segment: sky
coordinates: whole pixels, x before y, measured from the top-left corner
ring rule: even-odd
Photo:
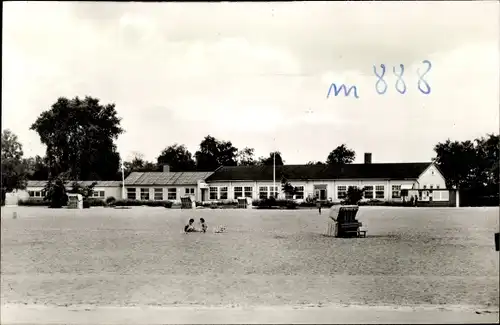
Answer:
[[[230,141],[238,148],[253,147],[257,157],[279,150],[286,164],[301,164],[313,160],[325,161],[329,152],[342,143],[357,152],[356,162],[361,163],[365,152],[371,152],[373,163],[394,162],[425,162],[434,157],[433,145],[449,139],[461,141],[499,132],[500,6],[497,1],[460,2],[420,2],[300,2],[234,3],[4,2],[3,19],[2,96],[2,129],[11,129],[23,144],[25,156],[44,155],[45,149],[36,132],[28,130],[32,123],[60,97],[90,96],[99,98],[103,104],[115,103],[125,131],[116,142],[122,158],[129,159],[139,152],[148,160],[155,160],[164,148],[175,143],[184,144],[194,154],[203,138],[209,134],[220,140]],[[358,96],[326,96],[332,83],[356,87]],[[375,91],[374,64],[380,75],[382,63],[386,66],[387,93],[380,95]],[[418,91],[418,75],[428,70],[425,59],[433,65],[423,77],[432,89],[427,96]],[[404,67],[403,78],[408,91],[402,96],[395,87],[401,63]]]

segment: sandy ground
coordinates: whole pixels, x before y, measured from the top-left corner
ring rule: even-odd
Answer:
[[[416,307],[418,308],[398,307],[336,306],[312,307],[296,307],[288,306],[235,308],[213,307],[115,307],[77,306],[66,308],[60,307],[7,305],[2,307],[2,324],[22,324],[33,323],[56,324],[197,324],[217,323],[238,324],[295,323],[310,324],[416,324],[499,323],[499,312],[475,311],[461,307],[447,308]]]
[[[440,317],[444,322],[467,319],[471,322],[497,321],[499,301],[499,254],[494,249],[493,234],[498,228],[498,208],[453,209],[397,208],[367,208],[361,219],[368,231],[366,239],[336,239],[323,236],[326,229],[326,214],[319,216],[315,210],[280,211],[246,210],[214,210],[184,211],[159,208],[137,208],[126,210],[99,208],[79,211],[2,207],[1,272],[2,323],[48,323],[58,321],[63,323],[88,322],[103,318],[102,322],[134,323],[148,315],[144,323],[169,322],[173,323],[264,322],[327,322],[352,323],[381,322],[415,323]],[[224,234],[182,234],[181,229],[189,217],[204,217],[210,226],[224,224],[229,230]],[[12,210],[18,213],[18,219],[12,219]],[[460,311],[449,306],[461,306]],[[323,307],[303,308],[310,305]]]

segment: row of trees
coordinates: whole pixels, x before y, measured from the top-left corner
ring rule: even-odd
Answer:
[[[201,141],[199,150],[193,155],[189,151],[184,144],[174,144],[164,149],[160,154],[156,162],[146,161],[141,153],[135,153],[134,158],[130,161],[124,163],[126,172],[137,171],[150,171],[161,170],[163,165],[168,164],[172,171],[212,171],[221,166],[241,166],[264,165],[284,165],[284,160],[280,151],[270,152],[268,156],[256,158],[254,154],[254,148],[246,147],[240,150],[229,141],[219,140],[209,135]],[[347,148],[344,143],[330,152],[327,158],[326,162],[308,162],[308,164],[341,164],[352,163],[356,157],[354,151]]]
[[[22,189],[28,179],[37,180],[53,179],[61,175],[70,180],[121,180],[120,159],[115,142],[119,135],[124,132],[114,104],[102,105],[98,99],[89,97],[75,99],[59,98],[50,109],[41,113],[30,128],[38,133],[42,142],[46,147],[45,157],[24,158],[21,144],[16,135],[8,130],[2,131],[2,194],[15,189]],[[448,186],[477,192],[487,196],[496,191],[498,197],[498,187],[499,136],[493,134],[476,140],[459,142],[448,140],[435,146],[436,157],[434,159],[447,178]],[[146,161],[141,153],[136,153],[133,159],[124,162],[126,175],[133,171],[158,171],[167,163],[173,171],[212,171],[222,165],[231,166],[272,165],[275,156],[276,165],[283,165],[284,161],[281,152],[272,152],[266,157],[255,157],[253,148],[238,149],[230,141],[220,140],[208,135],[201,142],[197,151],[193,154],[182,144],[174,144],[166,147],[154,161]],[[352,163],[357,155],[343,143],[330,152],[325,162],[310,162],[307,164],[345,164]]]

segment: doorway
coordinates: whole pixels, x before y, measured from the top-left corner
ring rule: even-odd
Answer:
[[[322,201],[326,201],[327,199],[327,190],[326,185],[315,185],[314,187],[314,191],[315,197]]]

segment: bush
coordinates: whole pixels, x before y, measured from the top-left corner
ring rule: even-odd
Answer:
[[[141,206],[160,207],[171,208],[174,202],[170,201],[159,201],[139,200],[130,200],[126,199],[128,200],[116,200],[114,203],[115,206]]]
[[[106,202],[105,202],[102,200],[93,198],[89,198],[85,200],[84,201],[84,202],[88,202],[90,207],[103,207],[107,206]]]
[[[44,189],[46,196],[46,200],[50,202],[49,207],[52,208],[61,208],[67,205],[68,201],[68,197],[66,193],[66,190],[64,182],[64,177],[59,176],[54,179],[49,180]]]
[[[360,206],[398,206],[402,207],[407,206],[413,206],[413,203],[410,201],[402,202],[404,201],[385,201],[377,199],[371,199],[367,201],[362,201],[358,202],[359,207]]]
[[[279,199],[271,198],[259,200],[255,200],[253,201],[253,205],[260,209],[285,208],[288,209],[296,209],[298,205],[295,201],[291,200]]]
[[[113,205],[116,201],[116,199],[112,196],[108,197],[107,197],[105,202],[106,202],[107,205]]]
[[[18,203],[19,206],[49,206],[50,203],[48,201],[37,199],[28,199],[24,200],[19,200]]]
[[[210,207],[211,203],[209,202],[203,202],[197,201],[195,203],[197,208],[198,207]]]

